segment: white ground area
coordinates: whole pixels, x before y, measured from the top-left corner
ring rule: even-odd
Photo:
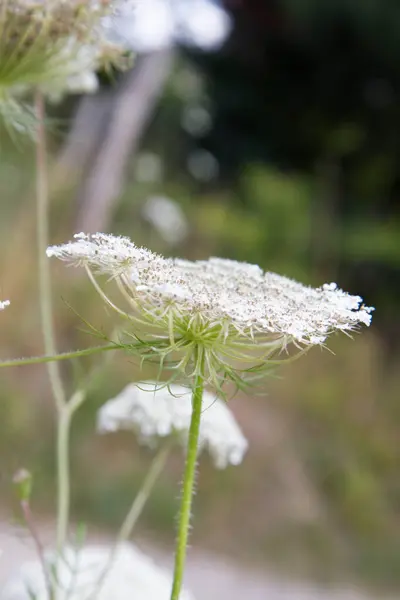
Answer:
[[[191,549],[189,553],[186,576],[186,585],[196,596],[196,600],[354,600],[379,600],[371,596],[364,595],[357,590],[345,589],[328,590],[302,582],[287,581],[280,579],[268,571],[251,571],[222,558]],[[0,525],[0,600],[1,598],[1,586],[7,576],[17,568],[18,564],[34,555],[33,547],[25,533],[12,528],[4,524]],[[146,552],[151,553],[159,564],[171,568],[172,564],[172,557],[161,551],[152,549],[150,552],[147,544],[140,545]],[[107,541],[104,537],[99,535],[95,541]]]

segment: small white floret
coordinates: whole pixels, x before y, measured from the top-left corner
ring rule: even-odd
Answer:
[[[0,311],[5,309],[6,307],[10,305],[10,301],[8,300],[4,300],[6,301],[0,301]]]
[[[155,445],[166,436],[176,435],[178,441],[186,446],[192,411],[190,388],[175,384],[163,387],[151,381],[128,385],[115,397],[102,406],[98,413],[98,432],[104,433],[122,430],[133,430],[138,436],[140,441],[149,445]],[[248,442],[242,433],[232,413],[225,402],[209,392],[204,392],[199,441],[199,448],[207,448],[216,467],[223,468],[229,465],[237,465],[241,463],[248,446]]]

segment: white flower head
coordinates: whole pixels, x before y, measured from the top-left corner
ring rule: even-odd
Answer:
[[[104,23],[108,30],[110,39],[120,41],[137,52],[149,52],[172,46],[176,43],[198,47],[205,51],[218,49],[224,42],[230,33],[232,26],[231,20],[226,11],[214,0],[175,0],[171,2],[164,0],[117,0],[114,4],[115,9],[112,17],[105,18]]]
[[[92,597],[98,600],[165,600],[169,600],[172,580],[169,572],[157,566],[153,560],[133,545],[125,543],[119,545],[110,565],[111,548],[104,546],[89,546],[76,550],[70,547],[65,548],[61,557],[52,551],[46,553],[45,559],[49,576],[57,580],[57,592],[54,600],[85,600]],[[1,596],[2,600],[50,600],[42,566],[39,561],[31,561],[22,565],[16,575],[7,582]],[[180,600],[193,600],[193,596],[187,591],[183,591],[180,596]],[[99,582],[106,568],[108,571],[99,589]]]
[[[186,447],[192,412],[191,393],[190,388],[175,384],[161,387],[155,382],[148,381],[126,386],[117,396],[104,404],[98,412],[98,432],[105,433],[121,430],[132,430],[138,435],[139,441],[153,447],[163,438],[174,435],[181,444]],[[199,438],[199,448],[208,450],[216,467],[221,468],[240,464],[247,449],[248,443],[226,403],[206,390],[203,395],[202,413]]]
[[[4,300],[6,301],[0,301],[0,311],[5,309],[6,307],[10,305],[10,301],[8,300]]]
[[[113,7],[110,0],[2,0],[0,16],[0,73],[4,74],[2,81],[2,102],[4,95],[18,97],[35,89],[39,89],[51,99],[57,99],[66,93],[87,92],[96,91],[98,85],[96,71],[103,66],[115,65],[122,68],[126,61],[124,57],[127,47],[110,43],[105,30],[102,26],[102,20],[108,15],[112,14]]]
[[[74,242],[48,248],[47,254],[87,268],[93,280],[93,273],[106,274],[115,280],[128,308],[124,309],[115,306],[101,288],[96,284],[103,298],[137,328],[131,335],[134,341],[139,328],[141,341],[133,342],[130,349],[148,358],[167,357],[175,359],[175,368],[186,370],[195,364],[196,369],[202,361],[209,381],[220,391],[220,383],[229,379],[240,385],[246,375],[252,375],[282,359],[282,350],[287,350],[289,346],[300,348],[323,344],[328,336],[335,331],[352,331],[361,324],[370,325],[373,308],[364,306],[360,297],[347,294],[332,283],[315,289],[274,273],[264,272],[259,266],[218,258],[194,262],[180,259],[166,259],[144,248],[138,248],[127,238],[97,233],[93,235],[78,234]]]

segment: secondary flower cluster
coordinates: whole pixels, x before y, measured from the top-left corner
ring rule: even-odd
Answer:
[[[98,432],[105,433],[121,430],[132,430],[137,433],[140,441],[151,446],[156,446],[162,438],[173,436],[186,448],[192,412],[191,396],[193,391],[189,388],[175,384],[161,386],[157,382],[148,381],[126,386],[117,396],[104,404],[98,413]],[[209,392],[203,392],[203,400],[199,439],[199,450],[207,448],[216,467],[223,468],[241,463],[248,446],[247,442],[226,403]]]
[[[282,360],[281,354],[292,344],[299,349],[324,343],[328,335],[337,330],[350,332],[361,324],[370,325],[372,308],[364,306],[361,297],[349,295],[332,282],[315,289],[271,272],[264,272],[256,265],[217,258],[193,262],[185,260],[164,258],[144,248],[139,248],[127,238],[98,233],[91,235],[80,233],[75,236],[75,240],[64,245],[49,247],[46,254],[85,268],[103,299],[137,328],[132,335],[132,349],[140,349],[145,357],[177,356],[175,367],[181,370],[192,364],[206,372],[211,382],[219,389],[219,382],[229,378],[238,383],[244,372],[253,374],[277,359]],[[116,305],[98,284],[95,274],[104,274],[116,282],[125,303],[125,308]],[[142,329],[144,339],[138,338]]]
[[[48,95],[57,97],[67,92],[91,92],[97,88],[96,70],[103,65],[113,63],[121,58],[123,51],[121,47],[110,43],[107,39],[105,30],[102,26],[102,20],[112,13],[114,3],[107,0],[0,0],[0,95],[4,101],[5,94],[17,95],[39,88]]]
[[[155,564],[151,558],[144,554],[132,544],[121,544],[113,557],[111,548],[104,546],[89,546],[76,550],[70,547],[65,548],[61,557],[54,552],[47,552],[45,559],[49,579],[56,582],[57,591],[53,600],[88,600],[92,598],[98,600],[168,600],[170,592],[172,579],[169,573]],[[48,584],[44,576],[42,564],[37,560],[23,564],[16,575],[6,583],[1,595],[2,600],[49,600]],[[188,591],[183,591],[180,596],[180,600],[193,600],[193,596]]]
[[[8,300],[4,300],[6,301],[0,301],[0,310],[4,310],[6,307],[10,305],[10,301]]]

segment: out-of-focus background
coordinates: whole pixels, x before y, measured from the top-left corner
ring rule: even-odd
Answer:
[[[243,465],[219,473],[202,457],[191,545],[208,553],[218,553],[249,568],[275,570],[285,579],[302,578],[332,585],[349,581],[381,598],[384,591],[400,592],[400,323],[398,312],[400,273],[400,168],[400,6],[395,0],[243,0],[167,2],[139,2],[136,15],[121,22],[121,34],[129,37],[136,54],[132,71],[103,76],[101,91],[93,96],[71,98],[58,106],[49,106],[49,135],[52,243],[65,241],[78,231],[106,231],[130,236],[134,242],[164,254],[199,259],[213,255],[248,261],[315,286],[332,280],[377,308],[371,328],[353,336],[332,338],[329,351],[315,349],[299,362],[281,369],[265,386],[265,394],[256,397],[237,395],[230,404],[251,444]],[[2,358],[39,354],[43,351],[39,322],[35,244],[34,157],[32,144],[17,137],[16,144],[0,131],[0,298],[11,298],[12,304],[1,316],[0,350]],[[98,437],[94,427],[96,408],[130,382],[142,377],[133,361],[120,356],[105,369],[74,424],[72,453],[74,521],[86,521],[91,529],[111,532],[118,526],[152,458],[129,434]],[[0,513],[9,521],[14,507],[11,477],[20,466],[32,470],[35,480],[33,506],[40,522],[52,519],[55,504],[54,415],[45,368],[37,367],[2,370],[0,392]],[[67,304],[110,334],[116,324],[81,272],[53,264],[55,317],[59,351],[92,345],[94,340],[80,330],[82,324]],[[138,533],[147,541],[172,549],[182,457],[175,454],[144,514]],[[95,359],[61,367],[70,391]]]

